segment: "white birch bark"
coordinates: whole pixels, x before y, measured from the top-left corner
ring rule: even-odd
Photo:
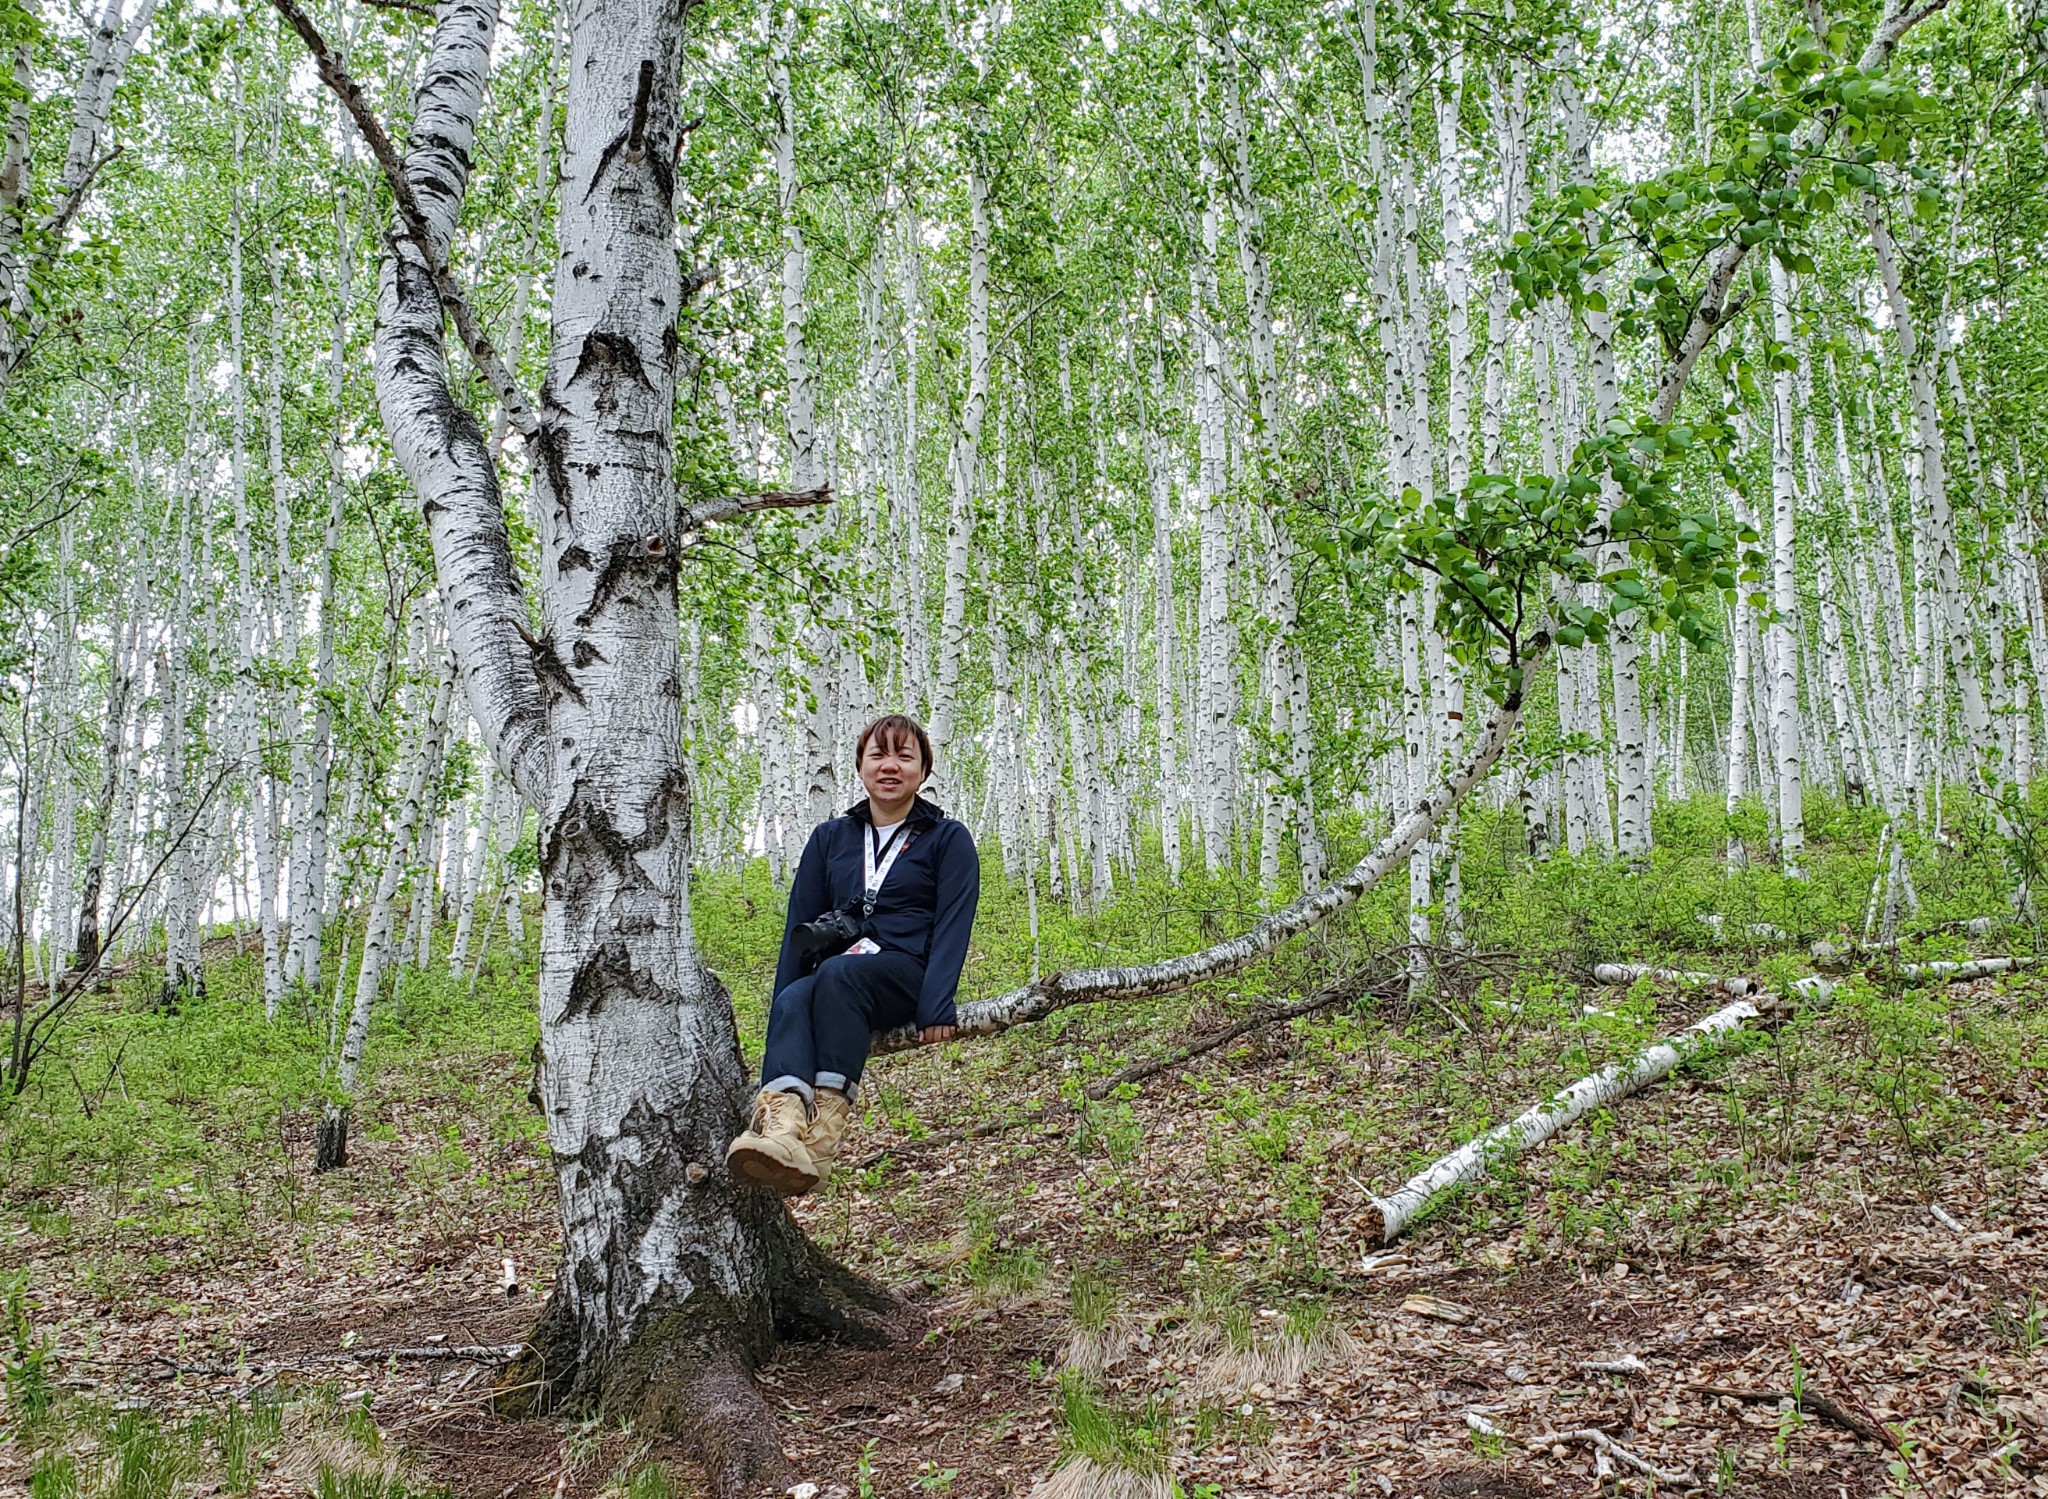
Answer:
[[[1193,297],[1201,357],[1195,409],[1198,443],[1201,584],[1198,636],[1200,714],[1195,750],[1202,769],[1201,814],[1205,868],[1213,876],[1228,862],[1235,796],[1234,716],[1236,707],[1233,668],[1235,641],[1230,612],[1230,523],[1224,354],[1218,316],[1214,261],[1220,233],[1220,187],[1211,155],[1204,151],[1209,190],[1202,217],[1200,247],[1193,274]]]
[[[966,597],[980,468],[980,440],[989,397],[990,363],[989,217],[987,179],[977,162],[969,171],[969,275],[966,344],[966,389],[948,463],[951,482],[946,538],[937,691],[931,729],[935,757],[950,775],[950,748],[959,706],[959,682],[967,651]]]
[[[1616,781],[1615,845],[1623,856],[1637,860],[1647,855],[1652,846],[1650,760],[1640,677],[1640,648],[1632,612],[1623,612],[1611,618],[1607,650],[1613,698]],[[1620,395],[1611,319],[1604,307],[1590,307],[1583,313],[1589,336],[1589,355],[1595,423],[1600,431],[1620,416]],[[1574,178],[1581,185],[1592,181],[1591,130],[1582,95],[1571,72],[1573,58],[1567,50],[1566,69],[1557,83]],[[1602,572],[1613,572],[1630,565],[1626,545],[1607,541],[1595,551]],[[1599,526],[1603,536],[1620,498],[1619,487],[1610,479],[1603,479]],[[1607,276],[1603,270],[1592,279],[1593,289],[1604,297]],[[1599,783],[1600,807],[1606,807],[1604,774]],[[1598,232],[1590,216],[1587,229]]]
[[[1258,458],[1260,502],[1266,510],[1263,542],[1268,639],[1264,667],[1269,735],[1285,761],[1285,775],[1272,777],[1267,792],[1266,829],[1261,846],[1261,886],[1269,895],[1277,889],[1279,846],[1283,827],[1294,832],[1304,886],[1321,882],[1323,859],[1310,788],[1312,743],[1306,661],[1297,637],[1298,618],[1293,541],[1283,509],[1286,491],[1281,450],[1283,419],[1271,272],[1265,242],[1264,216],[1255,182],[1250,118],[1243,100],[1242,63],[1227,30],[1216,34],[1227,60],[1221,89],[1239,266],[1246,297],[1249,362],[1254,390],[1254,443]]]
[[[117,622],[107,664],[108,682],[101,722],[101,776],[80,887],[77,932],[73,948],[75,965],[82,970],[99,960],[103,929],[101,918],[108,868],[114,868],[116,897],[121,883],[120,851],[125,840],[114,835],[130,773],[127,734],[130,700],[138,666],[131,663],[131,655],[141,649],[140,622],[131,611]]]
[[[14,81],[27,97],[10,105],[0,144],[0,226],[0,259],[0,400],[38,344],[46,320],[32,304],[32,285],[69,246],[71,228],[105,160],[99,149],[126,64],[153,16],[156,0],[139,0],[132,14],[123,15],[127,0],[108,0],[94,16],[85,59],[74,93],[64,159],[51,205],[35,219],[37,250],[24,255],[21,226],[30,218],[32,59],[28,46],[17,47],[12,57]]]
[[[1903,287],[1893,239],[1875,200],[1866,196],[1865,216],[1911,397],[1917,446],[1917,497],[1924,512],[1937,609],[1943,621],[1942,645],[1961,700],[1974,782],[1988,793],[2000,772],[1989,761],[1995,750],[1995,740],[1978,665],[1974,629],[1965,609],[1955,527],[1947,493],[1945,452],[1933,379]]]
[[[807,1244],[778,1200],[740,1190],[716,1163],[740,1124],[745,1087],[730,1000],[697,958],[689,915],[690,790],[683,764],[673,425],[683,293],[670,165],[679,149],[684,4],[678,0],[578,11],[572,21],[548,378],[531,445],[538,511],[546,517],[541,564],[546,633],[529,648],[486,437],[449,394],[439,297],[418,246],[397,237],[383,279],[377,365],[380,401],[394,450],[426,505],[450,638],[472,714],[506,775],[540,811],[542,1095],[557,1172],[565,1258],[519,1381],[542,1407],[582,1398],[691,1433],[719,1496],[787,1487],[790,1470],[745,1371],[783,1333],[863,1326],[857,1289]],[[462,203],[496,20],[493,0],[443,0],[418,94],[406,167],[445,254]]]
[[[790,489],[803,493],[826,483],[826,465],[817,419],[817,394],[807,336],[809,256],[798,208],[797,115],[789,63],[799,24],[795,9],[769,17],[771,93],[776,115],[775,156],[782,249],[780,294],[786,393],[785,425],[790,457]],[[837,754],[839,698],[837,679],[839,651],[829,624],[807,607],[803,641],[809,701],[802,704],[804,832],[838,813]],[[815,558],[821,521],[808,517],[801,525],[805,555]]]
[[[343,1095],[353,1094],[366,1045],[373,1006],[392,965],[398,896],[412,860],[435,753],[452,698],[454,674],[452,661],[438,673],[426,719],[407,753],[404,784],[365,922],[363,945],[348,1022],[344,1030],[335,1073],[336,1086]],[[315,1169],[322,1172],[347,1166],[350,1104],[329,1102],[325,1108],[318,1136]]]
[[[1746,849],[1733,821],[1748,793],[1751,684],[1752,663],[1749,646],[1751,635],[1745,616],[1749,606],[1746,595],[1738,587],[1731,616],[1731,711],[1725,775],[1725,809],[1729,822],[1725,858],[1730,871],[1746,863]]]
[[[1772,729],[1775,751],[1779,844],[1782,872],[1791,879],[1804,877],[1803,764],[1803,729],[1799,688],[1797,636],[1799,609],[1795,553],[1797,492],[1793,450],[1793,371],[1779,368],[1772,377],[1772,611],[1769,624]],[[1775,258],[1771,264],[1771,303],[1774,337],[1782,347],[1792,346],[1789,273]]]
[[[249,818],[255,848],[256,892],[262,947],[263,1000],[266,1018],[275,1021],[284,981],[282,942],[276,903],[278,861],[268,808],[271,799],[265,752],[265,698],[257,679],[260,595],[255,571],[253,525],[249,498],[247,352],[245,301],[244,177],[245,173],[243,77],[239,62],[234,68],[233,155],[234,181],[230,198],[229,288],[229,387],[231,411],[230,475],[233,509],[237,599],[235,708],[240,752],[247,777]]]
[[[322,945],[328,899],[329,811],[333,756],[332,735],[341,607],[335,569],[348,490],[345,415],[350,307],[353,282],[353,249],[343,197],[338,192],[333,200],[337,250],[336,301],[327,368],[328,393],[336,415],[326,437],[327,510],[317,572],[319,619],[313,674],[313,713],[309,733],[294,745],[294,782],[304,790],[295,800],[296,815],[288,896],[293,940],[285,977],[312,990],[321,986]],[[344,135],[344,164],[348,159],[348,136]]]
[[[1166,410],[1162,336],[1153,340],[1150,368],[1150,397],[1143,436],[1151,505],[1153,545],[1155,723],[1158,749],[1161,841],[1163,858],[1170,883],[1179,884],[1182,866],[1179,746],[1179,718],[1175,701],[1177,626],[1173,583],[1172,526],[1173,481],[1164,439],[1156,429]]]

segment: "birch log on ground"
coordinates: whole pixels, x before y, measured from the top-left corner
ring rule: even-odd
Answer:
[[[1910,980],[1931,979],[1949,983],[1962,982],[2037,966],[2045,960],[2039,957],[1993,957],[1960,961],[1934,961],[1901,965],[1893,971],[1898,977]]]
[[[1525,656],[1511,688],[1472,754],[1413,804],[1367,854],[1344,875],[1279,910],[1237,936],[1196,952],[1152,963],[1061,972],[987,999],[959,1006],[957,1030],[960,1035],[992,1035],[1078,1004],[1162,995],[1239,970],[1355,904],[1410,853],[1498,762],[1521,716],[1523,686],[1547,647],[1547,638]],[[917,1045],[915,1028],[905,1027],[877,1035],[875,1052],[903,1050]]]
[[[1707,973],[1627,964],[1599,964],[1593,970],[1595,981],[1604,985],[1630,984],[1645,979],[1657,982],[1716,989],[1736,997],[1758,993],[1760,987],[1755,980],[1740,975],[1726,976]]]
[[[1458,1185],[1485,1178],[1494,1163],[1541,1144],[1590,1112],[1636,1094],[1668,1075],[1687,1059],[1727,1039],[1763,1014],[1758,1003],[1746,998],[1731,1002],[1671,1038],[1658,1042],[1627,1061],[1606,1067],[1434,1162],[1389,1195],[1370,1200],[1366,1248],[1380,1248],[1401,1235],[1430,1206]]]

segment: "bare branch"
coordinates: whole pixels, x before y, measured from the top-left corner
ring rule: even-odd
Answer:
[[[678,510],[678,531],[686,533],[744,514],[767,510],[811,507],[829,504],[835,496],[828,485],[805,491],[762,491],[718,498],[693,505],[680,506]]]

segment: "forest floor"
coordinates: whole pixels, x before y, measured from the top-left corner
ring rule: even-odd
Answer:
[[[1420,1004],[1369,998],[1276,1026],[1090,1102],[1085,1087],[1241,1019],[1254,1000],[1233,989],[1065,1016],[1003,1037],[875,1062],[849,1168],[798,1210],[814,1237],[906,1298],[915,1333],[885,1352],[788,1347],[761,1376],[797,1470],[819,1498],[1025,1495],[1063,1463],[1061,1499],[1117,1494],[1255,1495],[1544,1495],[1594,1492],[1609,1461],[1584,1437],[1531,1448],[1536,1433],[1598,1431],[1630,1455],[1713,1493],[1798,1496],[2048,1494],[2048,985],[2032,976],[1917,991],[1861,979],[1788,1023],[1761,1029],[1574,1129],[1428,1217],[1388,1253],[1364,1239],[1365,1202],[1475,1132],[1719,1002],[1648,982],[1616,991],[1526,972]],[[236,1072],[236,1049],[272,1046],[259,1022],[228,1018],[220,984],[190,1015],[147,1022],[182,1040],[46,1080],[46,1097],[77,1092],[63,1126],[7,1129],[0,1273],[10,1274],[9,1440],[0,1440],[0,1492],[155,1499],[210,1492],[348,1499],[682,1496],[697,1489],[679,1448],[612,1426],[495,1417],[489,1363],[417,1350],[518,1342],[545,1296],[557,1236],[550,1175],[515,1024],[444,1035],[426,998],[386,1022],[441,1037],[387,1061],[357,1103],[352,1165],[322,1177],[309,1171],[316,1103],[280,1106],[275,1080]],[[1650,1492],[1624,1456],[1608,1492]],[[1008,1119],[1015,1128],[949,1144],[946,1132]],[[1126,1477],[1081,1485],[1091,1465]]]

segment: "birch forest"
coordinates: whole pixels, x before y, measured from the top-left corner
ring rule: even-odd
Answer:
[[[1656,1494],[2048,1496],[2048,930],[2048,9],[2037,0],[1592,0],[201,0],[0,0],[0,1484],[41,1499],[586,1499]],[[924,794],[974,833],[983,891],[952,1041],[882,1034],[837,1171],[801,1200],[746,1187],[721,1164],[750,1107],[791,881],[812,829],[860,800],[856,736],[889,711],[927,725],[937,765]]]

